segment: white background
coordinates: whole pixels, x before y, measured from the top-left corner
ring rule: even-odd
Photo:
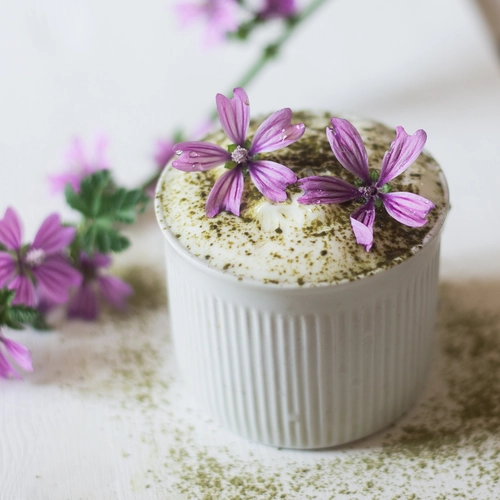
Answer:
[[[209,51],[201,49],[201,30],[180,30],[173,13],[173,1],[134,2],[67,0],[27,0],[23,2],[4,1],[0,5],[0,214],[13,205],[23,218],[28,240],[46,215],[56,210],[73,217],[59,196],[50,196],[46,176],[64,169],[63,154],[72,136],[79,135],[88,142],[100,131],[110,135],[109,156],[118,179],[131,187],[141,182],[154,170],[152,158],[156,138],[167,137],[179,126],[192,131],[212,108],[216,92],[226,93],[258,53],[258,48],[271,33],[257,36],[249,46],[222,46]],[[427,148],[441,164],[449,181],[452,206],[442,239],[442,278],[500,277],[500,226],[498,221],[500,178],[500,60],[475,2],[464,0],[404,2],[396,0],[333,0],[304,25],[284,49],[280,59],[265,70],[248,90],[254,114],[283,108],[343,111],[373,118],[393,126],[402,125],[410,132],[422,127],[428,134]],[[156,469],[179,439],[195,458],[198,447],[214,446],[216,456],[224,457],[220,447],[227,444],[241,451],[244,470],[245,457],[261,457],[271,468],[280,461],[274,450],[247,443],[223,431],[195,413],[176,376],[167,336],[166,313],[161,307],[124,322],[104,320],[96,325],[59,322],[55,333],[41,335],[29,332],[16,336],[31,348],[36,372],[20,383],[0,380],[0,499],[203,498],[195,485],[183,492],[173,486],[180,476],[171,465]],[[132,234],[137,244],[122,260],[122,265],[155,265],[162,276],[162,239],[149,212]],[[191,420],[196,430],[192,437],[176,438],[170,431]],[[435,498],[444,486],[430,482],[419,486],[423,498]],[[147,368],[136,368],[139,350]],[[148,366],[160,376],[151,382]],[[141,331],[151,332],[150,338],[135,335]],[[162,387],[173,376],[168,391]],[[320,455],[307,455],[312,462]]]

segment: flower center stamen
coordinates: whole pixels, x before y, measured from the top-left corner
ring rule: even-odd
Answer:
[[[365,198],[367,200],[374,197],[378,194],[378,190],[379,189],[374,186],[365,186],[359,188],[359,192],[361,197]]]
[[[40,249],[30,249],[26,254],[24,258],[24,262],[31,267],[35,267],[40,265],[44,262],[46,258],[46,254],[44,250]]]
[[[240,146],[237,146],[233,152],[231,154],[231,160],[238,164],[242,163],[246,163],[249,159],[248,150]]]

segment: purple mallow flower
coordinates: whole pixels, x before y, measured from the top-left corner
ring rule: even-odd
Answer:
[[[38,301],[37,291],[53,303],[65,303],[68,299],[68,288],[77,285],[81,282],[81,274],[73,268],[63,255],[63,251],[74,239],[76,232],[75,228],[62,226],[59,215],[53,214],[45,219],[35,236],[33,243],[22,246],[22,232],[20,220],[13,209],[8,208],[3,219],[0,220],[0,243],[5,247],[6,251],[0,251],[0,287],[5,287],[16,291],[12,304],[23,304],[30,307],[36,306]]]
[[[175,146],[179,158],[172,163],[173,168],[188,172],[208,170],[224,164],[228,170],[217,179],[206,202],[206,213],[208,217],[213,217],[223,210],[227,210],[239,216],[244,182],[244,172],[248,171],[251,179],[259,191],[273,202],[284,202],[287,198],[286,189],[288,185],[295,183],[297,178],[291,169],[276,162],[259,159],[258,154],[265,152],[271,152],[286,147],[301,138],[305,129],[302,123],[291,125],[292,111],[287,108],[277,111],[267,118],[258,128],[251,142],[246,138],[250,120],[248,96],[242,88],[235,88],[232,100],[220,94],[216,96],[217,111],[222,128],[233,143],[226,150],[219,146],[211,143],[194,141],[180,143]]]
[[[206,21],[206,28],[204,41],[206,46],[212,46],[223,41],[227,34],[234,31],[238,28],[237,10],[237,4],[235,0],[204,0],[199,3],[185,2],[179,3],[176,7],[177,14],[182,24],[187,25],[201,18]]]
[[[423,150],[427,136],[423,130],[419,130],[412,135],[408,135],[402,127],[396,127],[396,138],[384,156],[380,172],[369,170],[367,153],[360,135],[351,123],[345,119],[331,118],[331,127],[325,130],[332,149],[342,166],[362,180],[361,186],[356,187],[341,179],[331,176],[312,176],[300,180],[299,185],[306,193],[297,200],[302,204],[340,203],[352,200],[361,200],[365,203],[353,212],[350,217],[352,227],[357,243],[365,246],[366,251],[370,251],[373,243],[373,229],[375,217],[375,208],[380,205],[384,206],[390,216],[403,224],[412,227],[425,226],[427,213],[436,206],[424,197],[408,192],[390,192],[392,188],[388,183],[403,172],[413,163]]]
[[[107,255],[99,253],[94,253],[91,257],[83,252],[80,255],[80,264],[83,280],[70,301],[68,311],[69,316],[75,318],[80,318],[86,320],[93,320],[97,318],[99,314],[99,298],[101,298],[110,305],[118,309],[125,309],[126,305],[127,299],[133,292],[132,288],[125,282],[113,276],[105,275],[101,275],[101,269],[109,267],[111,263],[111,258]]]
[[[262,9],[259,13],[260,17],[264,19],[282,18],[286,18],[294,16],[297,12],[297,8],[295,0],[264,0],[264,4]]]
[[[12,365],[11,360],[12,360],[24,370],[27,371],[33,371],[32,363],[30,354],[27,348],[21,344],[7,338],[3,334],[0,329],[0,377],[4,378],[8,378],[12,377],[17,379],[21,379],[20,376]],[[4,350],[6,351],[8,356],[5,355]]]
[[[67,171],[60,174],[49,176],[49,180],[52,192],[60,192],[64,191],[66,184],[70,184],[76,192],[80,192],[80,185],[83,178],[99,170],[108,170],[110,166],[106,158],[106,151],[108,144],[108,139],[104,136],[96,136],[93,147],[93,155],[85,148],[80,138],[75,138],[66,153],[65,158],[65,162],[68,168]]]

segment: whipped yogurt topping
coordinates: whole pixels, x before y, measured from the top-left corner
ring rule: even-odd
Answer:
[[[391,182],[394,191],[410,191],[430,199],[436,206],[429,214],[427,224],[421,228],[410,228],[392,219],[383,208],[378,209],[374,229],[374,244],[370,252],[356,242],[348,217],[361,203],[356,201],[327,205],[303,205],[296,202],[302,193],[296,185],[288,188],[288,200],[283,203],[269,202],[246,178],[240,217],[224,212],[208,219],[205,214],[205,202],[216,179],[226,171],[223,166],[204,172],[182,172],[169,167],[164,172],[157,191],[157,208],[168,229],[186,249],[209,265],[242,279],[251,279],[266,283],[312,286],[353,280],[391,267],[407,259],[422,247],[430,230],[443,218],[447,210],[447,196],[444,178],[436,161],[425,151],[406,171]],[[301,140],[284,149],[261,155],[263,159],[275,161],[291,168],[299,178],[314,175],[333,175],[354,184],[357,179],[341,166],[332,152],[325,133],[332,114],[294,113],[294,120],[303,122],[307,129]],[[370,167],[379,170],[383,156],[395,137],[395,130],[375,122],[347,117],[358,130],[366,146]],[[224,135],[219,131],[206,139],[226,147],[228,143]]]

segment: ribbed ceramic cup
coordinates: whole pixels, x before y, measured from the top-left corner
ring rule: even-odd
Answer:
[[[262,284],[250,279],[239,280],[230,274],[211,267],[182,247],[164,223],[161,205],[156,206],[159,222],[166,239],[167,277],[171,327],[178,363],[187,386],[199,402],[225,427],[249,439],[273,446],[291,448],[318,448],[334,446],[361,438],[387,426],[407,410],[421,391],[425,382],[432,351],[437,298],[440,234],[445,215],[433,227],[422,249],[399,265],[351,282],[310,288],[293,285]]]

